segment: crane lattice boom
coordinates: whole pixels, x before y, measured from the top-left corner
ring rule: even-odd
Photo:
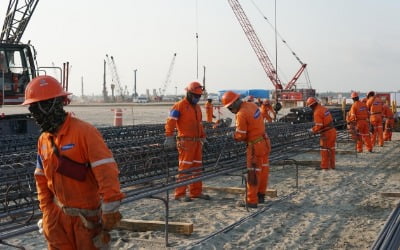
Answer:
[[[7,11],[0,38],[0,42],[13,43],[19,43],[23,34],[36,7],[39,0],[26,0],[22,1],[14,0],[10,0]]]
[[[172,71],[174,66],[176,56],[176,52],[175,54],[174,52],[173,57],[170,64],[169,69],[167,73],[167,75],[162,88],[160,93],[160,97],[163,98],[165,94],[167,88],[171,78]]]
[[[115,62],[113,56],[110,56],[106,55],[107,63],[112,76],[112,82],[115,84],[117,93],[123,100],[124,97],[124,91],[121,85]]]

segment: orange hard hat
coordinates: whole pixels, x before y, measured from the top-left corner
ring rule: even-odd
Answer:
[[[203,88],[199,82],[193,82],[189,83],[187,87],[184,89],[187,91],[195,94],[202,95],[203,93]]]
[[[359,97],[358,93],[356,92],[352,92],[351,94],[351,98],[354,98]]]
[[[306,102],[306,106],[309,107],[319,102],[317,100],[315,97],[309,97]]]
[[[73,93],[65,92],[60,83],[54,78],[50,76],[45,75],[36,77],[30,81],[25,90],[25,101],[21,105],[29,105],[29,104],[50,99],[57,97],[66,96]]]
[[[232,91],[228,91],[223,94],[221,101],[224,107],[228,107],[232,104],[237,100],[239,99],[240,95]]]

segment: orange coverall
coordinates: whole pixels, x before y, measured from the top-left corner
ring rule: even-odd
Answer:
[[[174,104],[171,110],[165,126],[165,136],[173,136],[176,128],[177,130],[177,147],[179,155],[179,165],[178,170],[181,171],[187,170],[193,168],[197,168],[194,171],[185,173],[178,173],[178,181],[186,180],[197,176],[201,174],[202,158],[202,144],[201,139],[206,137],[202,123],[202,114],[199,104],[192,105],[185,97],[184,99]],[[189,193],[191,198],[199,197],[202,193],[202,182],[198,181],[189,185]],[[176,199],[186,195],[187,186],[180,186],[175,189],[175,197]]]
[[[378,137],[378,142],[379,146],[383,146],[384,145],[383,132],[383,120],[382,116],[383,108],[383,103],[382,101],[379,97],[373,96],[367,100],[367,105],[369,109],[370,113],[370,122],[373,127],[372,144],[376,146],[377,140]]]
[[[360,101],[355,101],[352,106],[349,113],[350,117],[349,118],[350,122],[354,122],[356,126],[357,140],[356,148],[358,152],[362,152],[363,150],[363,141],[366,146],[367,150],[371,152],[373,147],[371,141],[369,130],[369,125],[368,121],[369,115],[368,108],[365,103],[364,103]]]
[[[236,116],[236,129],[234,135],[234,139],[238,141],[245,141],[247,144],[247,167],[250,175],[255,173],[257,181],[256,185],[247,182],[247,204],[258,204],[258,194],[265,195],[268,186],[269,170],[269,155],[271,148],[269,139],[266,133],[262,115],[257,105],[251,102],[242,102]]]
[[[270,104],[266,105],[262,103],[260,108],[263,118],[264,119],[268,122],[272,122],[275,118],[276,114],[274,110]]]
[[[56,134],[42,133],[38,141],[38,149],[37,166],[35,170],[35,177],[40,208],[43,214],[43,231],[48,243],[48,249],[95,249],[92,239],[100,232],[101,228],[98,223],[101,215],[101,208],[105,206],[112,206],[125,196],[120,192],[120,186],[118,178],[119,170],[111,152],[105,144],[101,135],[95,127],[68,114],[67,118]],[[53,145],[60,154],[80,163],[90,163],[90,168],[87,173],[84,181],[79,181],[63,175],[57,172],[59,163],[59,159],[56,155]],[[59,207],[63,206],[77,210],[90,222],[98,227],[89,228],[84,225],[83,220],[78,215],[73,216]]]
[[[335,151],[336,133],[336,129],[332,126],[333,119],[328,109],[324,107],[319,104],[318,103],[313,112],[314,124],[312,131],[315,133],[320,133],[320,143],[321,165],[321,169],[335,168]]]
[[[206,121],[208,122],[212,122],[213,116],[213,104],[209,102],[207,102],[205,103],[206,117]]]
[[[386,119],[385,124],[385,128],[383,136],[384,137],[384,141],[391,141],[392,135],[392,130],[394,126],[394,116],[393,112],[389,106],[388,105],[384,105],[383,108],[383,117]]]

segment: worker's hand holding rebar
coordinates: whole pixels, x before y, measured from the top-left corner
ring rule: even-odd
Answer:
[[[174,136],[166,136],[166,138],[164,142],[164,147],[168,149],[171,149],[175,147],[176,145],[176,140]]]

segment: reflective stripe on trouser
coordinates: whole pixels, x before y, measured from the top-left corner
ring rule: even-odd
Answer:
[[[92,239],[98,234],[101,229],[100,227],[93,229],[89,229],[84,226],[80,216],[71,216],[64,213],[56,204],[52,203],[47,206],[43,213],[43,231],[48,243],[48,250],[63,249],[69,250],[76,249],[87,250],[97,249],[94,245]],[[85,218],[94,223],[98,223],[99,220],[99,216],[94,216]]]
[[[373,121],[371,121],[371,124],[374,128],[372,136],[372,140],[371,141],[373,145],[379,144],[379,146],[383,146],[384,145],[383,132],[382,119],[378,119],[378,118]],[[378,139],[378,143],[377,141]]]
[[[373,146],[372,145],[370,136],[369,131],[369,126],[367,121],[365,120],[360,120],[358,121],[357,122],[357,130],[358,132],[357,137],[358,137],[357,141],[356,148],[358,152],[362,152],[363,150],[363,144],[365,144],[368,151],[372,150]]]
[[[392,129],[394,126],[394,119],[387,119],[385,123],[385,127],[384,134],[383,132],[384,141],[391,141],[392,135]]]
[[[251,185],[247,182],[247,203],[254,204],[258,204],[258,193],[265,194],[268,185],[269,171],[269,155],[270,149],[269,138],[266,139],[252,145],[248,146],[246,154],[247,158],[247,168],[253,168],[254,163],[256,168],[256,172],[257,184],[255,185]]]
[[[330,129],[327,131],[322,133],[320,139],[320,147],[321,163],[320,165],[322,169],[335,168],[335,153],[336,133],[336,129]]]
[[[194,172],[179,173],[178,175],[177,182],[189,179],[200,175],[202,170],[198,168],[202,166],[202,146],[200,141],[178,140],[177,145],[179,156],[179,165],[178,170],[181,171],[189,170],[191,168],[197,168]],[[199,181],[188,185],[189,187],[189,197],[195,197],[199,196],[202,192],[202,183],[203,182]],[[186,195],[187,185],[175,188],[175,198],[181,197]]]

